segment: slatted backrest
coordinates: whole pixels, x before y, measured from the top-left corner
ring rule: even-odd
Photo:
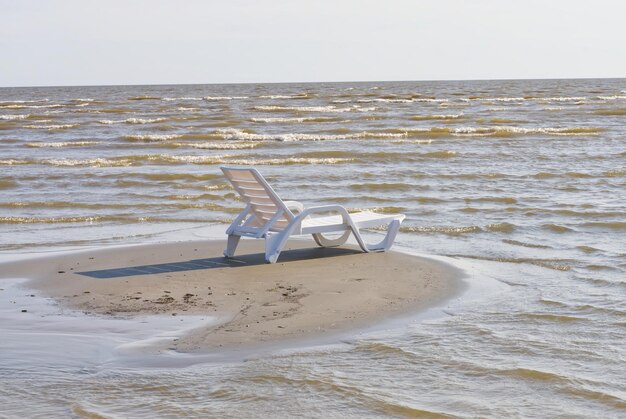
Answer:
[[[266,225],[276,214],[281,209],[283,213],[282,216],[275,221],[270,227],[272,229],[282,229],[295,217],[259,172],[253,168],[237,168],[221,167],[222,171],[245,202],[250,208],[252,214],[256,220],[256,226],[260,227]]]

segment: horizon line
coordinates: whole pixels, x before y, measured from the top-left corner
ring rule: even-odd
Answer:
[[[261,81],[257,82],[211,82],[175,83],[148,83],[130,84],[126,83],[116,84],[82,84],[72,85],[68,84],[36,85],[28,85],[0,86],[0,89],[23,88],[43,88],[66,87],[113,87],[136,86],[181,86],[204,85],[243,85],[266,84],[312,84],[329,83],[333,84],[348,83],[378,83],[419,82],[466,82],[489,81],[528,81],[551,80],[613,80],[626,79],[626,77],[567,77],[563,78],[559,77],[548,77],[544,78],[499,78],[487,79],[434,79],[412,80],[361,80],[303,81],[265,82]]]

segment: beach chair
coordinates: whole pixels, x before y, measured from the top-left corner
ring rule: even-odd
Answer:
[[[294,201],[283,201],[255,168],[241,168],[221,167],[222,171],[245,202],[245,207],[226,231],[228,238],[224,255],[228,258],[233,257],[241,236],[265,239],[265,260],[270,263],[275,263],[289,237],[295,235],[312,235],[318,246],[325,247],[339,246],[345,243],[351,232],[355,236],[357,243],[364,252],[386,251],[391,247],[401,224],[405,217],[401,214],[387,215],[366,211],[350,213],[341,205],[328,205],[305,208],[301,203]],[[387,225],[387,233],[380,242],[373,244],[366,244],[360,233],[359,229],[376,227]],[[325,233],[342,233],[339,237],[332,238],[324,237]]]

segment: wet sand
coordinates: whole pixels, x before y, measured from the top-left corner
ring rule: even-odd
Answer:
[[[366,254],[349,247],[325,249],[312,247],[311,241],[291,241],[275,265],[264,264],[262,241],[243,240],[234,259],[229,260],[221,257],[224,241],[185,242],[122,247],[77,252],[32,260],[2,264],[0,277],[18,277],[31,279],[27,286],[41,291],[64,306],[90,315],[122,317],[147,314],[190,315],[207,315],[218,319],[209,326],[197,329],[167,345],[168,349],[186,352],[200,352],[220,348],[278,342],[283,339],[312,337],[364,327],[391,317],[419,311],[445,301],[461,289],[460,273],[450,266],[432,260],[395,252]]]

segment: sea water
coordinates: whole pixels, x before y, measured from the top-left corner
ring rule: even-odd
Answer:
[[[396,242],[400,250],[437,255],[462,267],[475,283],[495,281],[502,285],[484,297],[459,299],[442,315],[326,345],[225,362],[200,362],[178,367],[135,367],[91,360],[83,369],[57,360],[17,363],[0,339],[0,416],[23,416],[219,416],[481,416],[624,417],[626,408],[626,83],[624,79],[586,80],[415,82],[12,88],[0,89],[0,257],[5,260],[64,250],[195,237],[208,225],[224,228],[242,206],[220,173],[219,165],[251,165],[259,168],[283,198],[299,200],[306,205],[339,203],[352,210],[364,208],[407,216]],[[18,298],[6,295],[10,284],[0,282],[0,299]]]

